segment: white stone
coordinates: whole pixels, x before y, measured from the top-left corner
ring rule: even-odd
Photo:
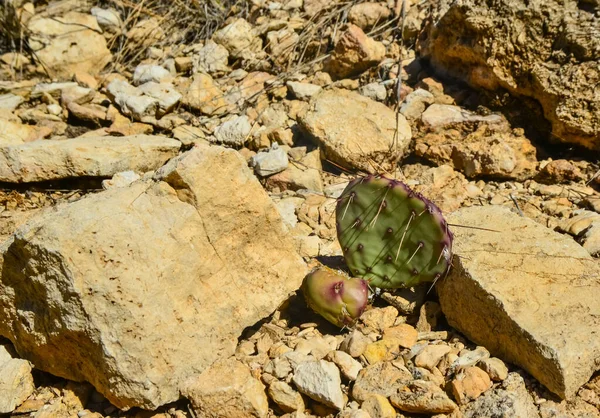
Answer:
[[[288,81],[286,84],[288,89],[294,98],[301,100],[305,100],[310,98],[321,91],[322,87],[314,84],[298,82]]]
[[[345,400],[341,388],[341,383],[340,372],[334,363],[323,360],[300,363],[296,369],[292,380],[300,392],[306,395],[312,399],[325,405],[340,410],[344,408]]]
[[[24,100],[21,96],[16,95],[8,93],[10,94],[0,94],[0,109],[5,109],[9,111],[15,110]]]
[[[387,97],[387,91],[386,86],[382,84],[377,82],[372,82],[374,83],[369,83],[361,87],[359,91],[362,95],[376,101],[384,101]]]
[[[254,168],[256,173],[260,176],[264,177],[278,173],[286,169],[288,165],[288,159],[287,152],[283,149],[274,144],[272,148],[265,152],[260,152],[253,156],[251,160],[251,164]]]
[[[182,97],[182,95],[169,83],[158,83],[151,81],[139,86],[137,89],[145,95],[157,100],[159,106],[158,115],[161,116],[172,111],[174,107],[178,104]]]
[[[7,414],[12,412],[35,391],[35,386],[33,378],[31,373],[32,369],[31,365],[28,361],[16,358],[12,358],[12,356],[4,345],[0,345],[0,414]]]
[[[166,69],[161,66],[157,65],[147,64],[140,64],[135,68],[133,76],[133,84],[138,85],[152,81],[156,83],[160,83],[166,79],[170,77],[170,72]]]
[[[214,135],[218,143],[236,147],[241,147],[245,142],[252,129],[252,126],[247,116],[243,115],[244,116],[238,116],[233,119],[223,123],[216,128]]]
[[[259,37],[255,34],[251,24],[242,18],[238,18],[231,23],[214,33],[213,38],[214,42],[223,46],[227,49],[233,58],[242,58],[251,56],[262,47],[262,42]]]
[[[112,179],[108,180],[103,180],[102,185],[105,190],[116,187],[117,188],[122,187],[126,187],[135,181],[140,180],[141,176],[133,171],[126,171],[124,172],[120,172],[113,175]]]
[[[502,121],[502,117],[494,114],[486,116],[482,116],[474,114],[458,106],[441,104],[432,104],[422,113],[421,118],[422,122],[428,127],[432,129],[442,128],[449,125],[467,122],[483,122],[498,123]]]
[[[119,14],[117,11],[111,8],[105,9],[98,7],[91,7],[91,14],[97,19],[98,25],[104,29],[115,31],[119,30],[123,27],[123,23]]]
[[[327,359],[335,363],[338,367],[342,373],[348,380],[352,381],[356,380],[358,374],[363,367],[362,367],[361,363],[356,360],[348,354],[342,351],[337,350],[332,352],[328,355]]]
[[[207,40],[204,46],[198,50],[198,52],[192,57],[193,69],[193,73],[201,72],[212,73],[221,72],[225,72],[229,70],[228,63],[229,53],[226,48],[218,44],[211,40]]]

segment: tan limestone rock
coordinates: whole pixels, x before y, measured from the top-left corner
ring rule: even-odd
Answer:
[[[198,144],[194,149],[169,163],[153,179],[141,180],[128,187],[111,189],[56,208],[22,226],[0,249],[0,310],[4,318],[0,325],[0,334],[16,342],[16,348],[39,369],[76,381],[88,381],[120,409],[137,406],[152,409],[178,399],[186,381],[200,373],[217,360],[233,355],[242,331],[273,312],[299,286],[306,273],[306,266],[298,255],[274,205],[239,153],[221,147]]]
[[[394,162],[406,153],[412,136],[410,125],[402,115],[396,115],[393,110],[380,103],[367,98],[357,93],[338,89],[331,89],[318,94],[312,99],[308,111],[300,115],[300,123],[321,146],[326,159],[347,168],[358,169],[369,172],[378,172],[390,170]],[[399,137],[395,139],[397,116],[398,117]]]
[[[268,401],[263,384],[251,375],[250,369],[242,363],[232,358],[218,361],[207,369],[203,373],[189,381],[183,391],[183,395],[191,401],[194,410],[197,415],[208,418],[243,418],[252,417],[263,418],[267,416],[268,410]]]
[[[223,93],[209,74],[199,73],[194,75],[191,85],[185,91],[181,101],[185,105],[206,115],[220,115],[226,112],[230,104],[226,101]]]
[[[432,382],[421,380],[415,380],[398,389],[390,398],[391,403],[397,408],[405,412],[424,414],[449,413],[455,410],[457,406],[438,385]]]
[[[41,15],[34,16],[28,23],[28,29],[30,33],[30,44],[36,52],[35,56],[54,77],[66,79],[72,78],[76,72],[86,72],[93,75],[98,73],[111,61],[112,56],[108,48],[107,43],[96,20],[92,15],[75,12],[69,12],[63,16],[53,17],[45,17]]]
[[[13,182],[32,182],[82,176],[110,177],[118,172],[132,170],[140,172],[155,170],[178,153],[181,144],[176,140],[159,136],[138,135],[127,137],[86,137],[64,140],[54,140],[36,141],[23,144],[0,146],[0,181]]]
[[[462,371],[452,380],[451,385],[453,394],[457,402],[462,405],[478,398],[483,393],[489,389],[492,385],[491,379],[487,373],[478,367],[468,367]]]
[[[327,64],[327,71],[335,78],[342,79],[359,74],[376,65],[385,58],[385,46],[380,42],[376,41],[365,34],[361,28],[351,23],[347,29],[341,36],[335,47],[330,60]]]
[[[0,414],[11,413],[34,392],[35,388],[33,377],[31,373],[32,369],[31,365],[28,361],[17,358],[13,358],[13,356],[5,345],[0,345]]]
[[[408,324],[401,324],[396,326],[388,328],[384,330],[384,338],[395,338],[399,343],[400,347],[406,348],[410,348],[417,343],[418,331],[412,326]]]
[[[553,392],[562,397],[572,397],[599,367],[600,341],[594,336],[600,324],[600,306],[597,302],[597,295],[600,290],[600,269],[587,251],[569,237],[557,233],[531,220],[510,212],[507,208],[494,206],[464,208],[448,216],[449,223],[475,228],[454,228],[454,244],[455,258],[449,276],[437,284],[442,308],[450,324],[455,327],[473,341],[486,347],[494,355],[522,367]]]

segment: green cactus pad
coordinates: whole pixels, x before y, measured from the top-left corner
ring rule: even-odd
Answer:
[[[350,182],[340,197],[336,208],[337,234],[347,264],[353,276],[363,278],[375,287],[386,288],[411,287],[423,282],[433,282],[448,270],[451,258],[452,235],[438,207],[421,195],[413,191],[402,182],[379,175],[371,175],[358,178]]]
[[[322,316],[330,322],[340,327],[351,325],[364,311],[367,305],[368,299],[368,286],[366,281],[362,279],[349,277],[343,273],[331,269],[326,267],[321,267],[314,270],[305,277],[302,286],[302,291],[309,307]]]

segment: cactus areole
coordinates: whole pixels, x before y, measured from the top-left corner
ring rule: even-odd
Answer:
[[[350,182],[338,200],[336,211],[337,234],[347,264],[352,276],[364,278],[373,286],[383,288],[411,287],[423,282],[433,282],[445,274],[449,267],[452,254],[452,236],[439,208],[425,197],[413,191],[402,182],[379,175],[372,175],[358,178]]]

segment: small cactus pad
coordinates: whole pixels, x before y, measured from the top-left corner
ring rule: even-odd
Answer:
[[[351,278],[342,273],[326,267],[321,267],[314,270],[305,277],[302,286],[302,291],[309,307],[322,316],[330,322],[340,327],[351,325],[364,311],[367,305],[368,299],[368,288],[366,280],[355,278]]]
[[[337,234],[347,264],[352,275],[366,279],[371,285],[382,288],[412,287],[420,283],[434,281],[448,270],[451,258],[452,235],[438,207],[420,194],[413,191],[402,182],[379,175],[371,175],[358,178],[350,182],[340,197],[336,208]]]

